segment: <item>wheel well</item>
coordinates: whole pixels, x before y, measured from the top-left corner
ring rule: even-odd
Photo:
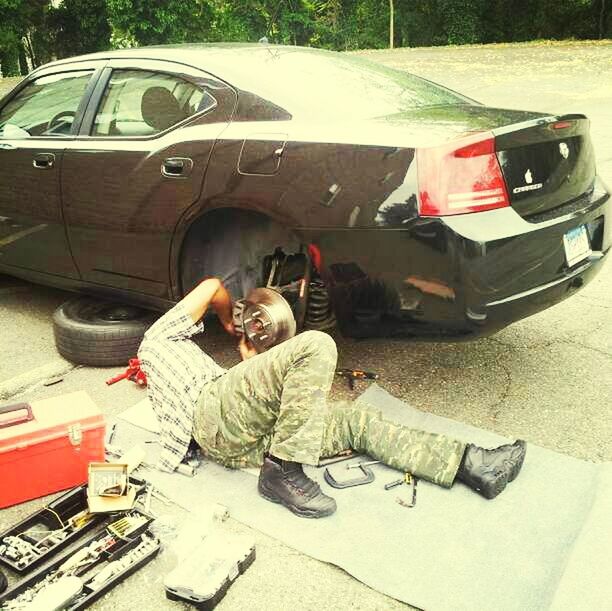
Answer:
[[[265,256],[274,253],[278,248],[287,254],[300,252],[302,245],[298,237],[293,231],[261,213],[233,208],[224,208],[211,211],[196,219],[190,226],[182,244],[179,260],[179,271],[181,294],[185,295],[205,276],[219,277],[229,290],[234,300],[243,297],[253,288],[265,285],[263,260]]]

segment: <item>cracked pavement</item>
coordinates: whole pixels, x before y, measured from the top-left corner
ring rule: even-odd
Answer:
[[[359,342],[338,337],[340,367],[358,367],[380,373],[380,386],[420,409],[534,443],[581,459],[598,462],[612,459],[612,315],[612,268],[609,261],[597,278],[580,293],[553,308],[512,325],[493,336],[470,343],[450,344],[371,340]],[[612,45],[574,43],[549,46],[527,45],[417,49],[365,52],[370,58],[430,78],[491,105],[549,111],[583,112],[591,118],[599,171],[609,186],[612,181]],[[258,560],[232,587],[218,609],[243,609],[247,600],[250,609],[396,609],[408,607],[364,586],[338,568],[312,560],[268,537],[251,531],[257,542]],[[59,358],[54,348],[50,314],[69,294],[0,276],[0,385],[23,373],[35,370]],[[50,387],[38,385],[12,398],[29,400],[85,388],[107,415],[113,415],[142,398],[142,392],[132,384],[122,383],[106,388],[104,381],[119,369],[76,368],[64,374],[62,382]],[[184,606],[164,600],[160,583],[171,562],[164,554],[91,607],[117,611],[135,608],[177,609]],[[238,361],[235,347],[221,330],[210,324],[206,341],[210,353],[225,367]],[[41,506],[43,499],[0,511],[0,530]],[[333,397],[352,398],[367,385],[359,381],[352,393],[342,379],[334,383]],[[231,528],[244,532],[246,528],[231,520]],[[153,509],[160,512],[163,508],[154,501]],[[300,583],[299,594],[290,584]]]

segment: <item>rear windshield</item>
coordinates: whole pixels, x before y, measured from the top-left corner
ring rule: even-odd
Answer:
[[[275,49],[271,48],[258,50],[245,59],[241,81],[252,91],[289,111],[294,116],[315,115],[320,119],[360,119],[380,117],[418,108],[443,105],[473,103],[470,99],[406,72],[386,67],[357,56],[322,51],[308,50]]]

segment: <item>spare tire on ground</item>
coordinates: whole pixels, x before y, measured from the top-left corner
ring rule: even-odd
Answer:
[[[105,366],[126,365],[129,358],[135,357],[144,333],[157,317],[154,313],[134,306],[101,301],[90,297],[80,297],[66,302],[56,309],[53,315],[54,336],[57,349],[62,356],[73,363],[96,366]]]

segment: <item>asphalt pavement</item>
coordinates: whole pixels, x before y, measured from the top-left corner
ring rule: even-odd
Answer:
[[[597,462],[612,460],[612,298],[611,268],[609,262],[596,279],[578,294],[551,309],[517,323],[491,337],[472,342],[456,344],[372,340],[359,342],[338,337],[340,367],[359,367],[380,373],[380,385],[395,395],[424,410],[527,441],[578,458]],[[370,58],[427,77],[491,105],[556,112],[585,112],[591,119],[600,175],[612,186],[612,44],[570,44],[560,45],[506,45],[365,52]],[[54,347],[51,320],[52,311],[70,294],[0,276],[0,403],[46,397],[85,388],[107,415],[114,415],[143,397],[142,391],[126,381],[108,388],[103,381],[118,370],[75,367],[60,358]],[[407,607],[365,586],[336,567],[313,560],[264,535],[251,531],[257,542],[257,562],[233,585],[218,609],[391,609]],[[167,552],[95,604],[93,609],[180,609],[182,604],[165,601],[161,583],[174,558]],[[219,329],[211,328],[207,342],[208,351],[224,366],[238,362],[234,344]],[[42,499],[0,511],[0,531],[44,504]],[[340,379],[334,384],[333,397],[350,398],[366,387],[360,382],[352,393]],[[152,509],[178,522],[183,512],[154,503]],[[231,519],[230,529],[249,531]]]

